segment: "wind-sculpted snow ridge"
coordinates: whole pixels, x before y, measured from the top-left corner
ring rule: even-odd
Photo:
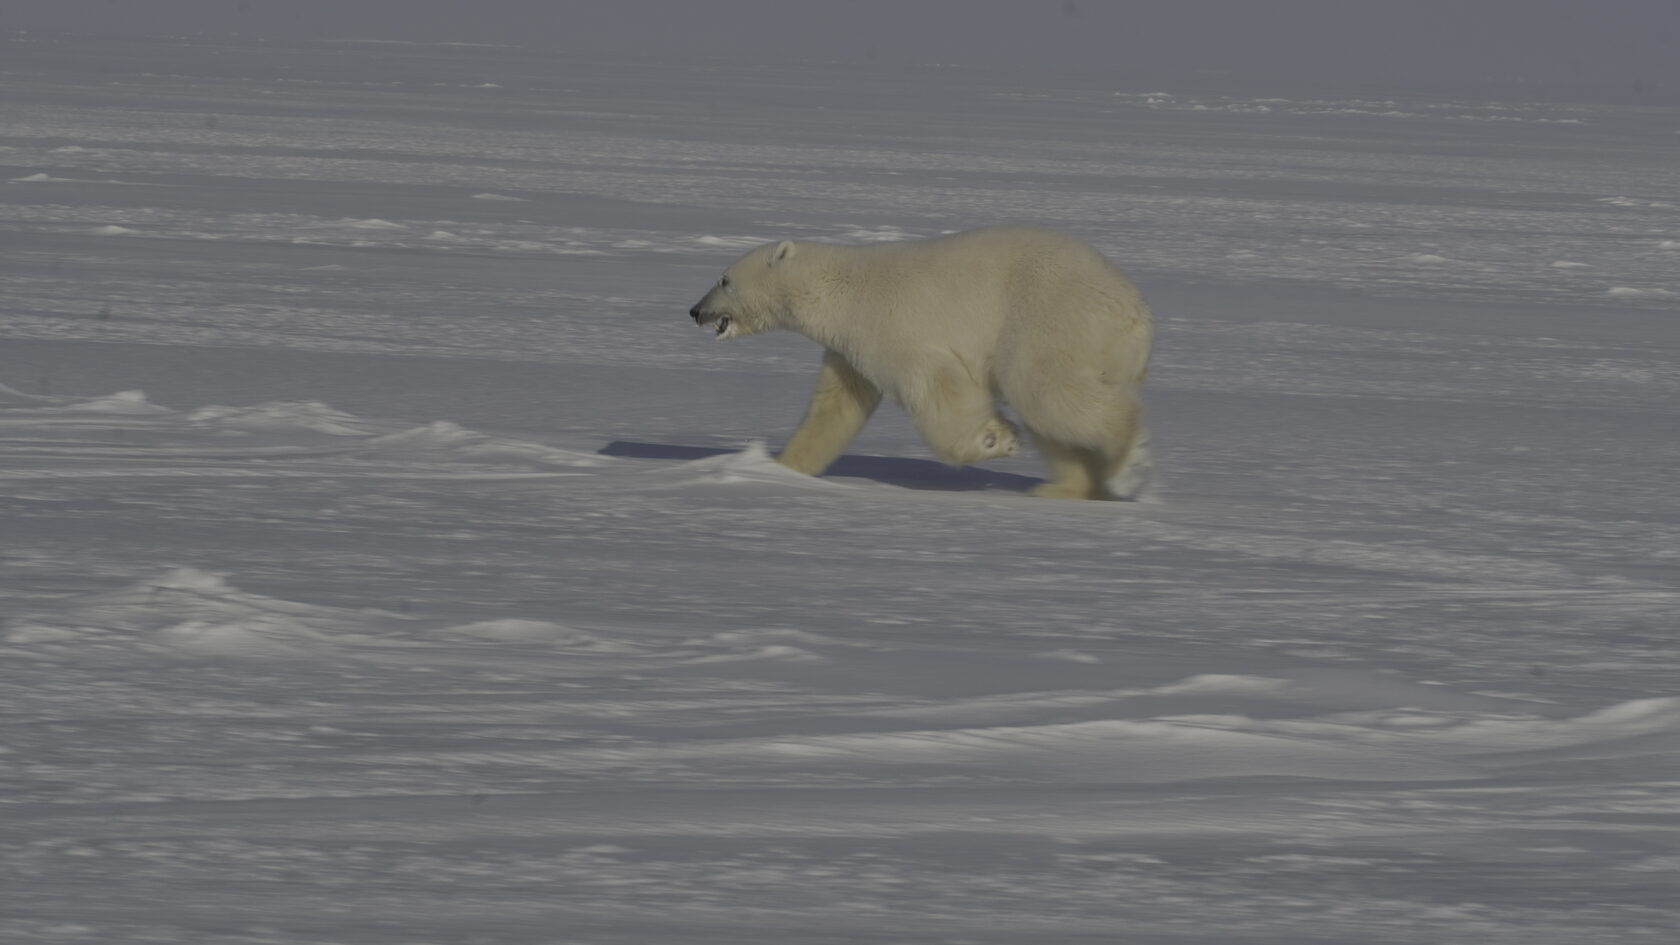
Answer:
[[[20,404],[32,404],[51,403],[55,400],[49,396],[26,393],[4,384],[0,384],[0,406],[10,406]]]
[[[1012,694],[890,697],[877,682],[914,676],[917,666],[969,661],[961,646],[847,642],[833,635],[789,630],[744,630],[697,636],[581,627],[563,609],[450,621],[391,602],[315,605],[246,592],[229,575],[181,566],[10,618],[5,643],[36,665],[133,657],[340,661],[368,666],[414,659],[419,650],[460,644],[558,647],[602,661],[593,672],[635,670],[683,679],[713,673],[755,692],[768,683],[786,708],[808,697],[824,716],[820,732],[800,732],[815,716],[796,710],[785,730],[743,736],[740,729],[783,729],[775,717],[728,709],[707,725],[703,743],[565,751],[540,764],[580,772],[660,770],[667,777],[705,781],[750,768],[778,780],[818,783],[868,770],[883,782],[1059,780],[1138,783],[1261,776],[1390,781],[1474,780],[1499,767],[1493,756],[1522,751],[1527,765],[1598,742],[1606,755],[1641,757],[1676,732],[1674,700],[1647,699],[1567,717],[1542,704],[1468,694],[1356,674],[1199,674],[1144,687],[1031,690],[1032,679],[1114,678],[1109,661],[1077,650],[1023,654],[1009,672]],[[734,504],[808,495],[859,513],[879,482],[811,479],[776,465],[762,442],[685,461],[678,449],[652,462],[490,435],[444,420],[411,428],[358,416],[312,401],[175,411],[131,391],[95,398],[42,398],[0,409],[0,430],[17,449],[0,473],[45,501],[74,495],[75,471],[111,480],[169,478],[185,486],[229,476],[381,484],[382,495],[356,500],[357,517],[402,506],[401,482],[446,477],[481,490],[536,477],[546,492],[476,492],[501,504],[499,522],[529,501],[575,494],[598,511],[622,516],[631,504],[674,492]],[[1196,519],[1156,512],[1126,525],[1131,540],[1191,554],[1238,555],[1250,561],[1393,575],[1407,581],[1450,580],[1464,574],[1535,589],[1577,580],[1567,566],[1509,558],[1215,529]],[[994,507],[996,514],[1067,507],[1028,502]],[[443,534],[466,527],[462,507],[437,523]],[[271,498],[268,512],[282,522],[302,512]],[[191,506],[211,514],[222,501],[204,492]]]
[[[25,402],[14,406],[0,400],[0,442],[15,441],[11,464],[0,458],[0,479],[49,479],[71,473],[68,468],[42,469],[40,440],[66,441],[65,430],[82,429],[120,436],[129,447],[116,453],[77,449],[64,442],[59,448],[74,459],[75,474],[193,478],[199,476],[305,477],[327,473],[355,477],[510,477],[599,466],[606,461],[594,454],[478,432],[444,420],[413,428],[359,417],[319,402],[270,402],[244,406],[211,405],[181,412],[152,402],[139,390],[85,399],[16,394]],[[238,467],[240,459],[264,461],[259,467]]]
[[[504,685],[520,678],[556,687],[543,699],[590,714],[616,703],[592,725],[599,733],[580,742],[558,733],[527,753],[509,749],[498,762],[581,785],[624,777],[700,785],[750,778],[765,783],[845,785],[863,778],[880,785],[1151,784],[1262,777],[1359,782],[1474,782],[1507,771],[1560,773],[1584,758],[1630,770],[1660,770],[1680,740],[1680,698],[1641,699],[1569,717],[1544,704],[1457,692],[1359,672],[1300,672],[1277,676],[1202,674],[1141,688],[1068,688],[935,697],[879,693],[873,681],[903,676],[910,667],[987,662],[946,646],[863,645],[808,632],[768,629],[690,636],[607,628],[583,629],[540,616],[453,622],[439,615],[303,603],[242,591],[224,575],[178,566],[112,590],[72,598],[4,622],[3,647],[42,674],[119,663],[143,673],[146,662],[304,661],[379,675],[425,665],[448,666],[445,687],[480,676],[475,667],[495,667]],[[670,705],[699,695],[696,686],[713,691],[685,724],[662,731]],[[565,651],[561,662],[520,670],[502,664],[534,649]],[[1040,663],[1022,663],[1012,684],[1053,680],[1061,673]],[[641,683],[632,702],[611,694],[620,673],[633,670]],[[515,790],[511,775],[480,771],[482,790]],[[179,796],[210,800],[216,793],[182,781]],[[392,768],[425,763],[411,748]]]
[[[72,600],[54,612],[24,615],[5,622],[5,643],[37,659],[81,660],[117,657],[128,659],[145,655],[190,658],[317,659],[331,658],[336,649],[361,637],[378,637],[382,624],[401,616],[293,603],[241,592],[217,574],[186,567],[171,569],[125,588]]]
[[[319,402],[272,402],[240,407],[213,405],[195,409],[183,417],[192,426],[213,430],[220,434],[237,436],[266,433],[296,432],[315,433],[349,437],[370,436],[376,431],[358,418]]]
[[[1463,100],[1457,101],[1400,100],[1392,99],[1256,97],[1233,95],[1184,94],[1121,91],[1112,94],[1118,103],[1165,112],[1219,112],[1249,116],[1306,117],[1344,119],[1384,119],[1423,123],[1439,121],[1478,123],[1482,122],[1580,126],[1592,123],[1593,110],[1586,106],[1549,103],[1508,103]]]
[[[129,935],[189,942],[237,908],[252,942],[331,942],[348,907],[420,941],[417,922],[465,941],[489,902],[507,927],[608,929],[626,941],[664,941],[645,910],[736,942],[825,940],[768,929],[794,915],[869,941],[897,935],[832,901],[914,895],[914,910],[885,912],[895,930],[932,907],[972,941],[1052,940],[1140,922],[1164,941],[1227,941],[1255,924],[1309,942],[1308,927],[1389,929],[1392,942],[1438,942],[1473,926],[1490,943],[1538,940],[1530,883],[1570,891],[1543,922],[1580,941],[1659,942],[1680,857],[1648,824],[1672,815],[1680,701],[1666,695],[1567,705],[1535,694],[1477,691],[1371,665],[1383,648],[1441,646],[1431,627],[1362,639],[1361,617],[1388,612],[1445,618],[1478,602],[1538,620],[1657,619],[1675,595],[1626,580],[1595,585],[1557,564],[1298,538],[1272,515],[1183,501],[1071,515],[1071,506],[1001,493],[898,489],[907,467],[850,462],[833,481],[790,474],[757,442],[743,450],[516,439],[441,420],[412,426],[301,400],[174,410],[133,391],[103,397],[16,395],[0,406],[0,481],[7,482],[8,541],[40,555],[0,560],[12,577],[77,568],[75,587],[10,603],[0,626],[0,691],[13,724],[1,737],[0,809],[14,826],[0,856],[8,907],[0,932],[30,945]],[[1297,597],[1333,611],[1320,625],[1263,631],[1270,602]],[[1514,658],[1472,631],[1436,669]],[[1251,639],[1173,623],[1177,611],[1208,622],[1249,621]],[[101,534],[120,557],[88,551],[86,533]]]
[[[328,941],[337,920],[280,915],[258,895],[284,887],[286,902],[345,903],[395,926],[464,923],[459,905],[427,906],[436,897],[500,902],[501,921],[638,930],[645,906],[745,941],[769,941],[758,923],[795,915],[835,923],[868,940],[885,930],[826,904],[830,897],[916,894],[918,914],[933,904],[974,941],[1002,929],[1051,941],[1073,927],[1142,922],[1174,942],[1176,896],[1212,896],[1186,941],[1231,940],[1245,921],[1290,928],[1274,908],[1340,909],[1331,927],[1393,926],[1392,941],[1423,941],[1472,924],[1513,945],[1534,920],[1525,892],[1489,884],[1488,872],[1507,869],[1560,890],[1569,907],[1545,912],[1573,941],[1658,941],[1679,859],[1668,841],[1624,826],[1672,815],[1680,699],[1637,699],[1578,715],[1541,703],[1461,692],[1364,670],[1174,675],[1164,663],[1106,653],[1091,663],[975,649],[963,640],[873,641],[769,626],[712,633],[565,620],[565,606],[523,607],[530,616],[464,621],[435,613],[308,603],[240,590],[237,579],[184,566],[111,590],[67,599],[6,622],[0,652],[14,719],[1,749],[11,766],[4,803],[13,827],[0,861],[23,908],[0,920],[14,941],[73,941],[35,921],[76,896],[79,927],[98,930],[114,922],[196,927],[234,905],[254,916],[256,942]],[[220,889],[151,917],[135,897],[146,889]],[[1607,767],[1620,773],[1611,797],[1588,785]],[[90,907],[80,888],[108,891]],[[1074,914],[1044,915],[1047,900]]]
[[[143,391],[133,390],[114,393],[85,400],[62,401],[55,405],[38,408],[45,414],[76,414],[122,416],[154,416],[173,413],[169,408],[152,403],[147,399]]]
[[[499,464],[526,465],[538,468],[564,467],[576,469],[602,465],[603,461],[593,454],[550,447],[541,444],[485,434],[449,421],[436,421],[427,425],[376,437],[367,441],[367,448],[374,454],[396,457],[408,456]]]
[[[189,567],[169,568],[122,588],[71,599],[48,611],[17,616],[5,622],[0,640],[16,654],[41,662],[229,659],[376,662],[383,653],[425,643],[478,642],[528,646],[565,647],[604,652],[630,649],[551,621],[519,618],[492,619],[463,624],[374,608],[346,608],[298,603],[243,591],[230,584],[226,576]]]
[[[72,178],[55,177],[45,173],[37,173],[27,176],[9,179],[6,183],[37,183],[126,185],[131,183],[118,180],[95,180]]]

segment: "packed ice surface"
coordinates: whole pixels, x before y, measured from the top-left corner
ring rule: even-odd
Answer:
[[[1255,93],[959,72],[570,60],[473,47],[101,42],[10,37],[0,135],[0,940],[10,943],[1408,943],[1668,943],[1680,917],[1680,580],[1680,316],[1680,113],[1310,89]],[[902,415],[887,407],[827,477],[803,478],[770,459],[801,413],[818,352],[793,336],[717,344],[687,323],[686,308],[744,247],[785,236],[863,242],[919,237],[1003,219],[1051,223],[1090,238],[1133,274],[1157,307],[1162,335],[1149,386],[1155,466],[1147,503],[1031,500],[1033,457],[953,471],[930,460]]]

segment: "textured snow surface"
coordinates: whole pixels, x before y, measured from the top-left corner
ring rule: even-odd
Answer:
[[[1680,915],[1680,500],[1680,200],[1675,111],[1447,100],[1322,90],[1130,89],[972,72],[564,61],[505,48],[104,42],[12,36],[0,70],[0,887],[0,942],[279,945],[826,943],[1670,943]],[[1090,238],[1135,275],[1161,318],[1150,390],[1154,469],[1144,503],[1066,503],[1026,497],[1039,472],[1031,455],[960,471],[937,465],[890,406],[825,478],[798,476],[770,458],[800,416],[819,352],[794,336],[715,344],[685,311],[742,249],[772,238],[893,241],[1006,219],[1055,224]]]

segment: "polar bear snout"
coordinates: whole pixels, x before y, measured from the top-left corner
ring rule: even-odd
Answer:
[[[715,325],[715,330],[718,337],[727,337],[731,332],[734,320],[730,315],[703,308],[703,302],[690,310],[690,315],[698,326],[705,327]]]

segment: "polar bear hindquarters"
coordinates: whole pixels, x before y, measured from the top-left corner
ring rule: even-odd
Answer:
[[[1000,332],[993,372],[999,395],[1018,415],[1051,468],[1052,480],[1034,491],[1040,496],[1081,498],[1115,498],[1107,483],[1120,473],[1144,432],[1141,394],[1153,338],[1153,319],[1149,308],[1131,281],[1092,248],[1068,238],[1054,258],[1043,260],[1008,290],[1009,312]]]

